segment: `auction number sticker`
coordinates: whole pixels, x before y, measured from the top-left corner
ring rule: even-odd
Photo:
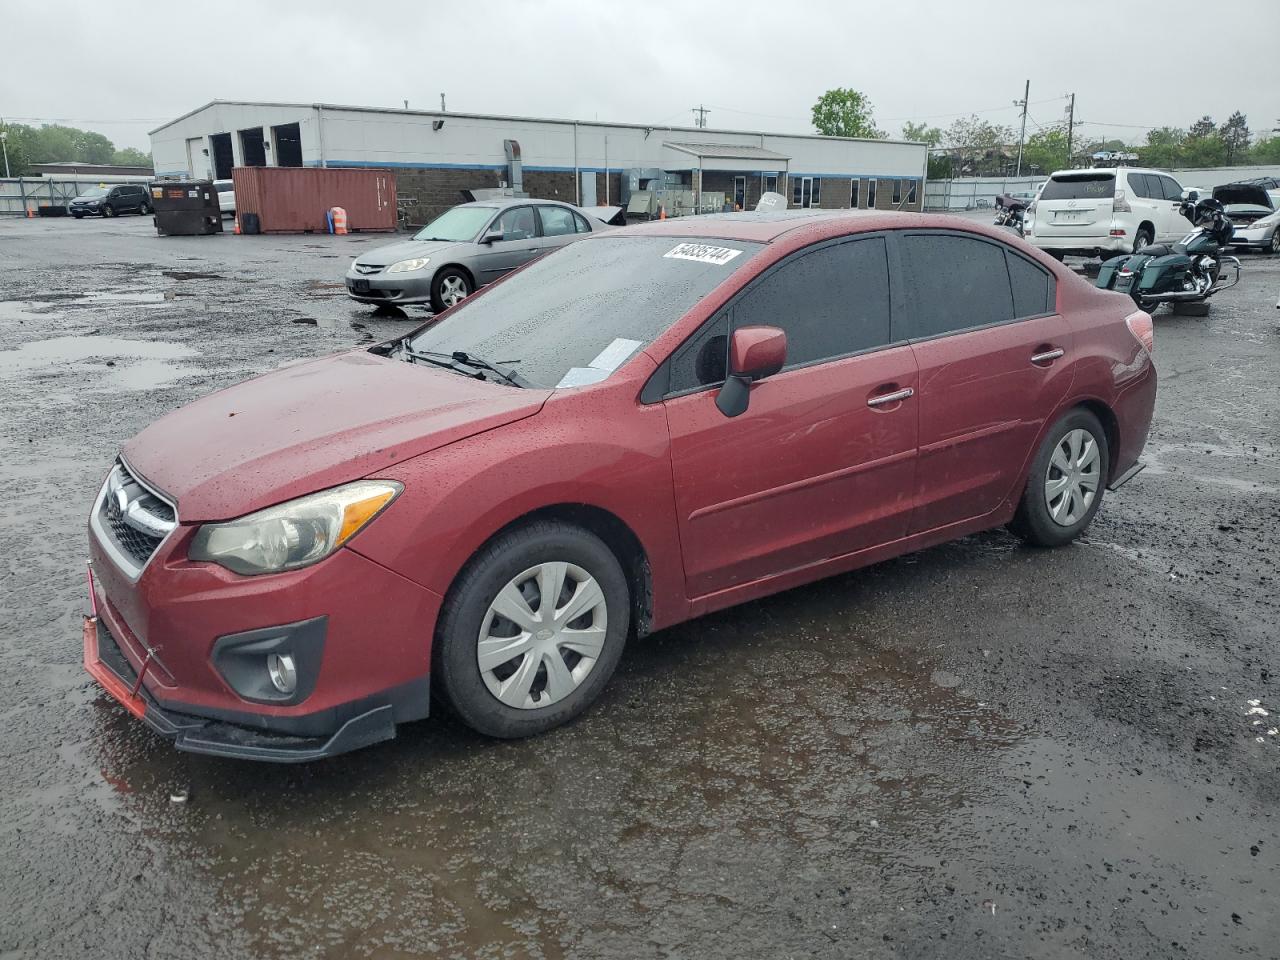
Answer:
[[[664,258],[680,259],[719,265],[724,265],[741,254],[741,250],[698,243],[681,243],[665,254]]]

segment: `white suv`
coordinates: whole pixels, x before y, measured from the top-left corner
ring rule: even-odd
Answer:
[[[1024,239],[1059,259],[1066,254],[1107,257],[1131,252],[1153,241],[1175,241],[1191,229],[1189,222],[1178,211],[1185,191],[1179,182],[1168,174],[1155,170],[1132,168],[1097,168],[1054,172],[1025,215]]]

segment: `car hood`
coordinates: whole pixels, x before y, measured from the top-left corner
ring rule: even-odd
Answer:
[[[1247,184],[1230,184],[1217,187],[1213,190],[1213,198],[1226,205],[1251,205],[1263,207],[1269,211],[1273,209],[1273,204],[1267,191],[1262,186]]]
[[[521,389],[477,380],[437,368],[390,359],[360,350],[283,368],[200,399],[154,422],[124,446],[123,456],[142,478],[176,501],[181,522],[201,522],[234,518],[305,494],[369,476],[399,462],[536,413],[552,391]]]
[[[355,261],[360,264],[385,267],[402,260],[426,257],[432,258],[445,256],[447,251],[453,251],[456,247],[473,248],[475,244],[443,241],[417,241],[409,240],[377,248],[359,255]]]
[[[88,203],[99,202],[105,199],[105,196],[78,196],[72,199],[72,203]]]

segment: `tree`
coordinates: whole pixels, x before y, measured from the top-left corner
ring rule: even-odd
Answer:
[[[1246,158],[1251,136],[1245,115],[1236,110],[1221,127],[1218,132],[1224,144],[1226,155],[1226,163],[1229,165],[1240,162]]]
[[[151,167],[153,163],[151,155],[139,149],[130,147],[116,150],[111,162],[117,165]]]
[[[871,101],[864,94],[851,88],[835,88],[825,92],[812,107],[812,123],[820,135],[831,136],[881,139],[885,133],[875,128]]]
[[[1190,138],[1201,138],[1209,136],[1216,132],[1217,126],[1209,115],[1205,115],[1190,126],[1188,133]]]
[[[1139,162],[1144,166],[1160,168],[1172,168],[1178,165],[1183,144],[1187,138],[1186,132],[1180,128],[1170,127],[1159,127],[1148,132],[1146,145],[1138,148]]]
[[[1222,138],[1216,131],[1205,136],[1189,136],[1182,146],[1179,158],[1179,165],[1186,167],[1211,167],[1225,165],[1228,150]]]
[[[1043,173],[1048,173],[1070,167],[1067,132],[1065,125],[1045,128],[1029,137],[1024,147],[1023,156],[1024,167],[1036,169]]]
[[[930,127],[923,123],[919,124],[907,122],[902,125],[902,139],[926,144],[931,148],[936,147],[943,142],[944,134],[939,127]]]
[[[947,130],[943,139],[955,161],[953,168],[956,176],[969,175],[1000,174],[1005,172],[1004,146],[1014,140],[1015,136],[1011,128],[993,124],[980,119],[976,114],[954,121]]]
[[[1273,136],[1261,139],[1249,150],[1249,160],[1254,163],[1263,164],[1280,164],[1280,136]]]

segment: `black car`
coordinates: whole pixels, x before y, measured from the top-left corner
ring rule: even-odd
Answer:
[[[145,185],[119,185],[111,187],[96,187],[73,199],[69,207],[70,214],[77,219],[89,214],[112,217],[125,213],[136,213],[146,215],[152,212],[149,194]]]

